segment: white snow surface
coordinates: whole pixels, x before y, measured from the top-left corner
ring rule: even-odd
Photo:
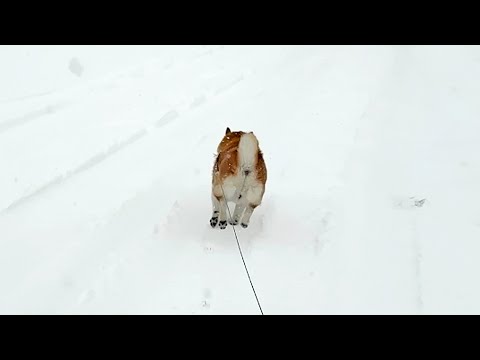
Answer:
[[[0,314],[260,314],[243,265],[231,225],[224,230],[211,228],[211,174],[216,148],[226,129],[253,131],[259,140],[269,173],[263,204],[254,211],[248,228],[235,227],[264,314],[480,314],[480,46],[193,46],[0,46]]]

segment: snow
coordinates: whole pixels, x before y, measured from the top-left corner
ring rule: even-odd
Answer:
[[[226,129],[255,132],[269,171],[263,204],[254,211],[248,228],[235,227],[255,289],[265,314],[480,314],[480,190],[480,101],[480,46],[221,46],[0,46],[0,314],[260,314],[243,265],[231,226],[224,230],[209,227],[212,157]]]

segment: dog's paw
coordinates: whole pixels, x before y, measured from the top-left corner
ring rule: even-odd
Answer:
[[[248,226],[248,224],[242,223],[241,222],[241,226],[244,228],[247,228]]]
[[[212,217],[210,220],[210,224],[212,228],[215,228],[218,222],[218,217]]]
[[[228,221],[230,225],[238,225],[238,220],[233,219]]]
[[[220,221],[219,224],[220,229],[225,229],[227,226],[227,221]]]

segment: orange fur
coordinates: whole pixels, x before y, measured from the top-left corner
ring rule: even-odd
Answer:
[[[217,148],[217,152],[218,154],[213,169],[212,180],[212,184],[217,185],[222,184],[224,179],[230,175],[237,175],[238,169],[238,147],[241,136],[246,133],[242,131],[230,132],[227,131]],[[265,186],[267,179],[267,171],[263,156],[263,154],[259,148],[257,156],[256,169],[255,174],[257,179]],[[222,194],[214,194],[218,197]]]

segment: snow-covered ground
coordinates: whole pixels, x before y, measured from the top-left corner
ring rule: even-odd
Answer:
[[[480,47],[461,46],[0,46],[0,314],[259,314],[259,310],[243,266],[231,225],[224,230],[211,228],[210,176],[216,148],[228,125],[232,130],[255,131],[264,154],[269,173],[263,204],[253,214],[249,229],[236,228],[255,288],[265,314],[480,314]]]

